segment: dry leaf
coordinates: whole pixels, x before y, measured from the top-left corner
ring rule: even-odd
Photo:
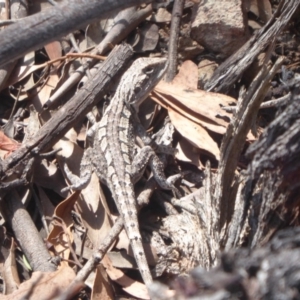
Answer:
[[[102,30],[101,31],[101,26],[100,21],[97,21],[92,23],[87,26],[85,34],[86,38],[86,48],[94,47],[100,43],[104,37],[104,34]],[[83,50],[82,48],[81,50]]]
[[[225,118],[230,119],[231,115],[223,110],[220,106],[228,106],[237,101],[233,98],[225,95],[194,89],[191,89],[183,85],[168,83],[162,81],[155,87],[153,99],[161,105],[169,110],[174,110],[195,122],[210,130],[220,134],[224,134],[228,123],[223,119]]]
[[[147,289],[145,285],[137,281],[135,281],[127,276],[120,270],[113,267],[110,260],[107,256],[105,256],[102,261],[102,263],[106,269],[108,275],[109,275],[110,279],[116,282],[123,287],[123,290],[135,297],[142,299],[150,299]]]
[[[79,197],[77,204],[79,205],[80,214],[82,218],[84,226],[87,228],[88,236],[94,247],[98,247],[103,239],[111,229],[112,225],[109,208],[107,206],[105,197],[99,184],[99,180],[95,173],[93,173],[90,181],[87,187],[81,190],[82,197]],[[64,163],[67,163],[69,168],[73,174],[79,175],[80,164],[83,154],[83,150],[78,145],[67,140],[61,140],[55,145],[54,149],[60,148],[62,149],[57,157],[61,170],[63,170],[63,164],[61,158],[64,157]]]
[[[204,59],[200,61],[198,65],[198,86],[201,88],[203,88],[207,82],[211,79],[214,73],[218,66],[218,65],[215,61],[207,59]]]
[[[108,280],[107,275],[102,265],[100,264],[96,269],[96,273],[94,279],[93,287],[91,296],[91,300],[106,300],[115,299],[111,284]]]
[[[262,28],[262,25],[260,24],[256,21],[252,20],[248,20],[248,26],[252,28],[253,30],[257,30]]]
[[[197,89],[198,85],[198,69],[197,65],[193,62],[189,60],[183,62],[180,68],[179,72],[175,77],[172,82],[174,84],[179,84],[184,85],[189,88],[196,89]]]
[[[20,282],[17,269],[15,257],[15,244],[13,239],[11,239],[11,246],[10,248],[9,255],[5,261],[2,275],[5,283],[5,293],[6,295],[10,294],[16,290],[17,290],[20,284]]]
[[[21,92],[18,91],[19,87],[14,91],[15,92],[9,91],[11,96],[15,99],[18,99],[19,101],[28,99],[28,91],[32,89],[35,85],[33,74],[29,74],[31,75],[26,78],[24,76],[22,82],[19,81],[21,81],[20,77],[19,80],[14,82],[15,83],[20,82]],[[35,59],[35,52],[28,52],[23,59],[19,61],[17,65],[21,63],[23,67],[28,68],[32,67],[34,65]],[[12,75],[6,83],[6,86],[11,85],[11,81],[13,76],[14,76],[15,72],[13,70]],[[18,69],[18,66],[17,68],[14,69]]]
[[[30,116],[26,120],[27,125],[25,129],[24,130],[25,135],[23,141],[23,143],[25,143],[31,140],[37,133],[41,126],[40,124],[39,115],[35,109],[33,105],[29,105]]]
[[[6,157],[12,152],[18,149],[21,145],[21,144],[12,139],[11,139],[4,134],[3,131],[0,131],[0,149],[3,150],[7,151],[4,157]]]
[[[159,29],[157,25],[155,24],[149,23],[144,24],[146,25],[141,26],[139,32],[138,31],[139,37],[137,44],[134,47],[135,52],[140,53],[148,51],[153,51],[156,47],[159,39],[159,35],[158,33]]]
[[[15,68],[12,73],[5,85],[6,87],[12,85],[13,85],[31,74],[36,71],[40,69],[45,68],[46,64],[39,64],[41,65],[25,66],[20,66]]]
[[[199,149],[198,151],[194,151],[196,147],[192,147],[189,142],[188,142],[183,138],[181,138],[178,143],[176,148],[178,151],[176,154],[176,158],[179,160],[191,163],[195,165],[195,166],[199,168],[203,168],[203,167],[199,158]]]
[[[163,23],[170,22],[172,18],[172,15],[167,9],[163,8],[158,8],[157,13],[150,16],[148,19],[156,23]]]
[[[66,233],[63,232],[63,228],[57,224],[53,225],[53,228],[48,236],[47,241],[52,244],[57,252],[61,254],[62,258],[69,259],[70,250],[68,247],[68,239],[73,240],[73,237],[70,229],[73,224],[72,216],[71,215],[71,211],[73,208],[75,203],[78,198],[80,191],[77,191],[70,196],[70,197],[58,204],[55,210],[55,215],[64,222],[68,231],[68,236],[67,238]]]
[[[118,267],[131,268],[132,268],[134,264],[136,266],[135,260],[134,257],[128,236],[125,230],[123,229],[119,235],[115,248],[121,250],[125,250],[125,252],[122,251],[121,253],[123,261],[127,260],[126,261],[127,265],[121,265],[120,263],[120,259],[118,262],[118,257],[109,254],[109,256],[111,260],[113,265]],[[156,249],[152,247],[150,243],[143,242],[143,247],[148,263],[148,264],[153,266],[157,264],[158,259]]]
[[[62,55],[62,49],[61,45],[59,41],[54,41],[44,46],[46,52],[50,60],[53,60],[61,57]],[[59,61],[54,63],[54,66],[60,64],[60,62]]]
[[[38,100],[39,98],[40,105],[38,106],[42,107],[47,102],[55,88],[56,88],[58,84],[60,79],[58,75],[57,74],[57,70],[52,70],[41,90],[39,92],[37,96]]]
[[[6,296],[0,294],[0,300],[7,300],[24,299],[37,300],[44,299],[42,300],[52,299],[64,292],[71,282],[75,277],[74,271],[69,267],[61,267],[60,269],[54,272],[42,273],[44,272],[34,272],[31,278],[20,285],[18,290],[11,294]]]
[[[207,152],[210,153],[218,160],[220,155],[219,149],[217,143],[212,139],[204,128],[200,125],[186,118],[180,114],[172,110],[168,110],[171,121],[174,126],[181,135],[186,139],[194,146]]]

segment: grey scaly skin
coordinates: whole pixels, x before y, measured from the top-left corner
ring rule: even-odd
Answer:
[[[137,156],[133,159],[134,145],[134,141],[132,120],[138,106],[148,95],[155,86],[161,79],[166,69],[167,64],[165,58],[138,58],[124,74],[121,79],[120,83],[114,96],[106,110],[100,122],[94,124],[89,131],[89,135],[93,136],[93,144],[91,148],[86,149],[81,163],[80,178],[72,174],[65,163],[65,171],[72,184],[68,189],[81,189],[85,187],[90,180],[92,172],[95,171],[100,180],[107,185],[111,192],[119,212],[122,217],[125,229],[127,234],[139,269],[144,282],[148,287],[152,282],[152,278],[145,255],[138,223],[136,199],[134,192],[134,184],[142,175],[148,162],[158,183],[165,189],[173,189],[173,186],[167,182],[163,172],[163,166],[153,150],[150,146],[146,146],[140,150]]]

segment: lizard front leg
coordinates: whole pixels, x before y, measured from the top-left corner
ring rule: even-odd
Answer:
[[[71,189],[76,190],[81,190],[85,188],[87,186],[90,181],[93,169],[93,166],[91,160],[93,149],[88,147],[85,151],[81,161],[80,170],[80,176],[78,176],[72,173],[67,164],[68,163],[64,163],[64,171],[71,184],[71,185],[63,189],[62,188],[62,193]]]
[[[85,188],[89,184],[91,177],[93,171],[95,170],[97,175],[99,179],[105,183],[105,174],[101,173],[107,168],[105,164],[105,160],[101,160],[102,164],[101,166],[95,165],[94,155],[95,156],[93,144],[94,144],[95,133],[99,130],[99,123],[94,123],[89,129],[86,136],[92,146],[86,149],[85,150],[80,165],[80,176],[73,174],[66,163],[64,163],[64,169],[65,173],[71,184],[69,187],[62,189],[62,192],[72,189],[75,190],[81,190]],[[100,148],[96,155],[102,155]]]

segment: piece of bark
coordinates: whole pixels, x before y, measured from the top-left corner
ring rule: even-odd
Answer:
[[[266,94],[269,83],[280,67],[283,62],[283,59],[279,59],[269,71],[266,66],[273,47],[270,47],[262,69],[238,104],[238,108],[237,112],[233,117],[228,127],[223,139],[220,152],[220,161],[215,186],[216,186],[214,194],[215,199],[220,206],[220,229],[223,233],[220,237],[220,244],[225,243],[227,231],[227,227],[233,213],[235,204],[236,188],[236,182],[234,181],[237,164],[248,133],[255,118],[260,105]]]
[[[49,149],[61,138],[65,135],[65,133],[84,117],[101,98],[107,93],[109,86],[115,77],[117,76],[133,54],[132,48],[125,44],[115,47],[103,64],[102,67],[92,80],[90,81],[68,102],[47,122],[43,126],[32,140],[25,144],[24,144],[7,159],[2,162],[2,175],[13,172],[13,167],[20,163],[26,163],[26,161],[36,153],[40,153]]]
[[[277,11],[266,25],[260,30],[245,44],[236,52],[232,55],[223,63],[219,66],[210,80],[206,83],[205,88],[208,91],[212,91],[226,93],[241,77],[244,72],[250,65],[258,55],[260,53],[272,42],[287,25],[300,3],[300,0],[291,0],[289,1],[282,2]]]
[[[0,66],[5,64],[22,56],[30,51],[32,51],[65,35],[72,31],[104,17],[110,12],[123,9],[128,7],[145,3],[151,3],[151,0],[130,0],[126,1],[116,0],[105,0],[101,1],[95,0],[86,1],[82,0],[70,0],[68,1],[63,1],[61,5],[55,6],[49,9],[24,19],[8,27],[4,31],[0,33]]]
[[[300,97],[294,95],[292,103],[272,122],[261,136],[258,142],[249,148],[248,152],[253,158],[248,168],[249,177],[244,190],[242,202],[249,203],[250,209],[250,213],[248,217],[245,221],[249,224],[251,231],[248,237],[251,247],[259,246],[265,243],[278,229],[291,224],[299,225],[298,216],[298,211],[300,190],[299,186],[300,166],[300,134],[299,130],[300,122],[300,108],[299,103]]]
[[[158,285],[152,287],[152,293],[156,295],[155,299],[192,299],[206,300],[221,299],[231,299],[252,300],[261,299],[265,300],[284,299],[288,300],[299,299],[300,295],[299,288],[300,253],[299,248],[300,232],[299,228],[291,228],[278,232],[271,242],[261,248],[251,251],[247,249],[238,249],[222,254],[220,264],[217,268],[207,271],[200,267],[192,270],[188,276],[180,277],[172,284],[176,291],[173,297],[167,296],[167,290]],[[156,293],[159,288],[161,293]]]
[[[287,107],[266,129],[259,138],[259,140],[250,146],[247,153],[252,159],[246,172],[239,179],[239,187],[235,202],[234,213],[230,223],[227,235],[226,250],[242,245],[247,241],[248,246],[252,248],[265,244],[278,229],[286,226],[299,225],[298,215],[299,191],[299,185],[298,180],[300,172],[300,165],[299,156],[300,152],[299,133],[300,120],[299,91],[296,89],[293,93],[293,100]]]

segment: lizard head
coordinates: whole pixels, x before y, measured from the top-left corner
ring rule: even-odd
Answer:
[[[148,95],[153,89],[157,83],[161,80],[167,68],[167,59],[163,58],[139,58],[135,60],[129,69],[122,78],[120,84],[126,92],[127,96],[124,99],[126,104],[129,105],[137,110],[139,105],[145,100]]]

